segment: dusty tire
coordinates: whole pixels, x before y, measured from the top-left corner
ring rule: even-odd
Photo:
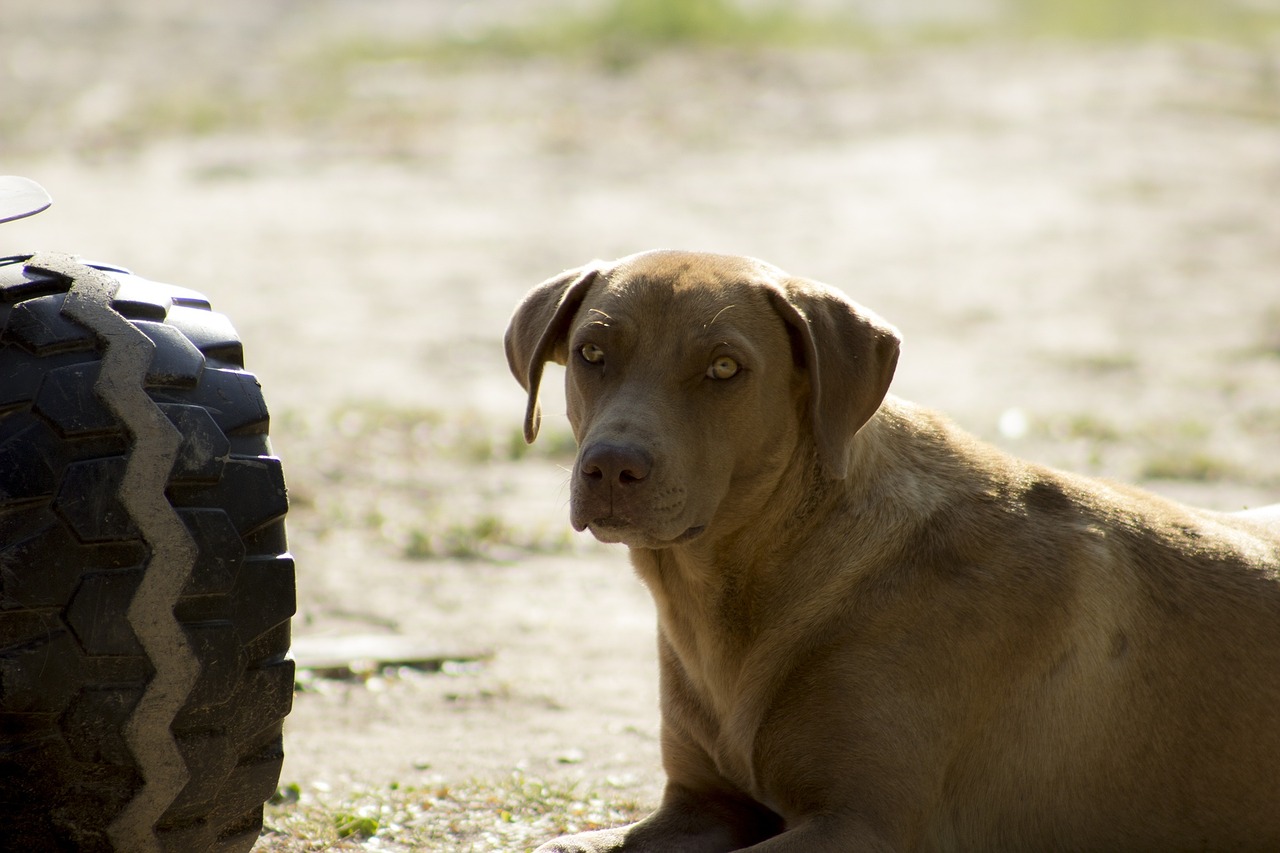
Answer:
[[[244,370],[240,344],[230,323],[199,294],[56,254],[0,259],[0,816],[0,850],[151,851],[248,851],[260,833],[263,804],[277,784],[282,758],[281,725],[292,704],[293,665],[287,656],[296,585],[282,525],[287,503],[280,463],[269,452],[267,412],[256,379]]]

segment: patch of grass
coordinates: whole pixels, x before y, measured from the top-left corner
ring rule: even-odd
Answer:
[[[1092,41],[1127,41],[1163,38],[1210,38],[1249,41],[1275,31],[1280,23],[1280,10],[1265,8],[1261,3],[1248,3],[1235,0],[1005,0],[1000,29],[1024,36],[1064,38]]]
[[[1260,325],[1257,344],[1255,351],[1263,355],[1280,358],[1280,305],[1270,307],[1263,312]]]
[[[1198,482],[1218,482],[1234,478],[1239,475],[1234,466],[1224,460],[1203,452],[1177,452],[1167,451],[1152,455],[1145,460],[1140,470],[1140,475],[1143,479],[1160,480],[1180,480]]]
[[[1122,432],[1113,424],[1093,413],[1077,413],[1051,425],[1050,434],[1055,438],[1084,440],[1095,443],[1111,443],[1119,441],[1123,438]]]
[[[530,25],[493,27],[473,32],[445,34],[417,40],[378,39],[365,36],[327,46],[315,65],[333,70],[354,64],[434,62],[472,58],[595,57],[608,66],[627,67],[654,50],[678,48],[801,49],[820,47],[879,49],[1006,38],[1050,38],[1089,41],[1129,41],[1184,37],[1253,41],[1280,31],[1280,11],[1240,0],[1003,0],[990,15],[969,20],[922,16],[916,23],[876,24],[851,10],[822,14],[800,11],[785,2],[744,4],[735,0],[612,0],[585,11],[563,10],[546,14]]]
[[[356,535],[385,551],[410,560],[454,559],[507,561],[526,553],[562,553],[573,548],[573,537],[558,514],[554,523],[525,508],[522,474],[528,455],[546,461],[572,447],[572,437],[552,430],[529,450],[515,444],[509,424],[491,423],[475,412],[445,412],[372,404],[351,404],[330,412],[284,412],[275,420],[275,445],[287,466],[293,510],[290,519],[292,531],[324,540],[335,535]]]
[[[875,33],[852,13],[821,18],[799,12],[785,4],[776,4],[748,12],[729,0],[615,0],[594,14],[565,20],[541,36],[553,44],[563,39],[570,44],[586,45],[605,55],[617,55],[643,48],[700,47],[715,46],[745,48],[797,48],[833,45],[870,47],[878,42]]]
[[[1059,362],[1071,369],[1083,372],[1097,374],[1116,373],[1134,370],[1139,364],[1137,356],[1134,352],[1115,351],[1110,352],[1075,353],[1064,356]]]
[[[1082,461],[1096,474],[1129,481],[1173,480],[1198,483],[1236,482],[1263,485],[1272,477],[1267,466],[1249,465],[1233,451],[1233,447],[1211,423],[1195,417],[1172,418],[1121,425],[1094,412],[1065,413],[1037,422],[1036,437],[1054,442],[1075,442],[1074,448],[1066,447],[1065,452],[1084,453],[1075,460]],[[1240,415],[1240,422],[1249,430],[1267,432],[1268,414],[1264,409]],[[1271,420],[1280,425],[1276,412],[1270,412]],[[1068,468],[1072,463],[1057,462]]]
[[[1212,433],[1210,425],[1197,419],[1183,419],[1172,424],[1168,431],[1181,441],[1199,443],[1208,439]]]
[[[1280,434],[1280,408],[1271,407],[1269,408],[1259,408],[1244,412],[1241,417],[1241,423],[1249,431],[1257,433]]]
[[[377,818],[366,815],[351,814],[339,812],[332,817],[339,838],[356,837],[362,839],[370,838],[377,834],[379,827],[379,822]]]
[[[520,26],[498,26],[474,32],[446,34],[413,40],[361,37],[329,44],[309,60],[308,65],[332,70],[369,63],[436,63],[466,60],[523,59],[534,57],[593,58],[606,67],[621,68],[635,64],[644,54],[661,49],[722,47],[744,49],[775,48],[801,48],[828,45],[872,47],[881,42],[874,30],[851,13],[821,17],[800,12],[781,2],[748,9],[733,0],[613,0],[587,11],[565,10],[540,17],[536,23]]]
[[[446,557],[458,559],[476,559],[483,556],[496,546],[506,544],[513,544],[512,533],[499,517],[489,514],[484,514],[468,521],[449,524],[434,532],[428,532],[417,528],[411,529],[404,551],[405,556],[414,559],[428,559],[438,557]]]
[[[775,37],[765,26],[770,18],[782,24],[782,30],[794,25],[794,19],[783,19],[776,10],[763,15],[750,15],[727,0],[616,0],[596,15],[580,22],[586,33],[598,38],[613,39],[637,39],[654,43],[667,44],[750,41]]]
[[[368,450],[393,453],[401,457],[407,465],[426,456],[461,464],[482,464],[495,459],[505,433],[504,425],[490,424],[477,412],[443,412],[438,410],[396,406],[376,403],[352,403],[326,413],[287,412],[277,418],[277,431],[309,438],[329,436],[343,441],[352,456]],[[346,459],[335,459],[336,464]]]
[[[219,97],[217,92],[194,89],[171,93],[143,104],[132,114],[121,119],[133,127],[124,128],[143,135],[152,127],[162,127],[183,135],[196,137],[207,136],[229,128],[257,125],[261,117],[257,107],[235,97]]]
[[[670,50],[800,51],[818,48],[867,51],[925,48],[941,44],[1052,39],[1092,42],[1127,42],[1191,38],[1263,46],[1280,32],[1280,7],[1241,0],[993,0],[992,14],[967,18],[923,15],[916,21],[880,23],[843,7],[827,13],[798,10],[783,0],[745,3],[740,0],[611,0],[585,7],[554,10],[523,24],[492,26],[475,30],[443,30],[409,37],[393,33],[365,33],[276,51],[263,59],[264,76],[235,70],[197,80],[158,81],[129,102],[111,120],[71,143],[88,154],[132,148],[160,137],[198,137],[219,133],[286,129],[315,133],[354,133],[387,156],[402,156],[413,150],[414,129],[449,116],[455,107],[412,95],[450,67],[544,60],[592,63],[607,71],[622,71],[641,65],[650,54]],[[1232,108],[1274,121],[1274,79],[1266,77],[1255,96]],[[0,130],[13,123],[16,132],[3,137],[21,136],[20,121],[0,119]]]
[[[1213,436],[1213,429],[1206,422],[1193,418],[1149,422],[1124,429],[1091,411],[1066,416],[1050,421],[1047,433],[1053,440],[1076,440],[1086,442],[1092,449],[1090,463],[1096,466],[1102,465],[1102,448],[1122,449],[1127,446],[1138,451],[1132,476],[1148,480],[1179,480],[1197,482],[1215,482],[1241,478],[1242,472],[1238,466],[1203,449]]]
[[[296,851],[369,849],[371,843],[384,850],[526,851],[555,836],[633,822],[642,815],[638,804],[628,800],[617,801],[606,793],[554,784],[515,773],[510,778],[495,783],[473,782],[457,785],[441,783],[420,787],[390,784],[385,789],[360,791],[334,804],[309,794],[277,796],[266,808],[263,834],[254,850],[260,853],[292,853]]]
[[[799,13],[786,4],[778,4],[749,12],[730,0],[615,0],[597,14],[566,23],[565,32],[617,50],[621,45],[641,43],[652,46],[707,45],[754,46],[807,46],[835,41],[846,43],[864,41],[870,38],[870,31],[851,15],[821,19]]]
[[[553,531],[514,528],[500,517],[490,514],[482,514],[467,521],[437,524],[430,531],[417,526],[408,531],[402,551],[404,557],[415,560],[440,559],[475,560],[500,559],[511,551],[531,553],[563,553],[573,549],[572,535],[566,527]]]
[[[577,442],[569,430],[546,429],[545,424],[534,443],[530,444],[525,441],[522,428],[514,428],[509,435],[506,445],[508,459],[515,461],[529,457],[556,460],[567,463],[573,460],[577,451]]]
[[[586,11],[564,10],[547,14],[531,25],[494,27],[474,32],[445,34],[414,41],[361,37],[328,45],[308,64],[332,74],[334,70],[368,63],[432,63],[470,59],[525,59],[538,56],[594,57],[608,67],[628,67],[655,50],[718,47],[745,49],[803,49],[833,47],[870,50],[1006,38],[1063,39],[1082,41],[1135,41],[1168,38],[1221,39],[1250,42],[1280,31],[1280,11],[1239,0],[1003,0],[991,15],[966,21],[922,16],[918,22],[878,25],[849,10],[824,14],[800,11],[785,2],[746,4],[732,0],[612,0]]]

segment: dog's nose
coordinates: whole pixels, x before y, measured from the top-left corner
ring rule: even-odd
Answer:
[[[580,468],[581,475],[585,478],[605,484],[617,484],[626,486],[641,482],[649,476],[653,461],[643,450],[633,445],[617,444],[609,442],[596,442],[584,452]]]

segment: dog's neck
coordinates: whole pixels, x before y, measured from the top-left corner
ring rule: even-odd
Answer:
[[[632,565],[651,591],[658,611],[659,629],[690,680],[720,716],[733,714],[744,673],[773,671],[750,658],[754,646],[777,648],[777,634],[786,635],[786,622],[796,614],[780,611],[776,603],[795,598],[779,593],[798,569],[797,559],[835,567],[838,559],[824,560],[819,552],[831,535],[820,530],[834,503],[849,503],[851,482],[825,477],[812,441],[800,441],[762,488],[752,490],[745,503],[724,514],[725,524],[710,527],[704,535],[688,543],[661,549],[631,548]]]
[[[905,532],[919,526],[921,518],[906,511],[909,506],[927,511],[930,503],[949,499],[930,471],[897,444],[920,429],[903,430],[903,423],[922,417],[916,407],[891,398],[854,439],[849,478],[832,481],[822,473],[811,442],[800,442],[773,482],[777,485],[735,517],[750,518],[752,522],[720,532],[713,527],[695,541],[663,549],[631,549],[632,564],[655,598],[661,632],[693,682],[725,713],[730,713],[744,672],[773,671],[751,658],[753,647],[785,649],[792,619],[812,624],[817,613],[838,608],[854,599],[852,588],[863,581],[856,554],[882,554],[899,545]],[[808,580],[810,595],[799,598],[787,589],[793,577],[801,571]],[[829,524],[832,516],[847,519],[838,529]],[[902,490],[912,491],[912,501],[899,500]],[[790,609],[779,609],[779,601],[789,602]],[[840,512],[832,513],[832,504],[841,504]]]
[[[709,615],[722,612],[722,618],[710,620],[749,634],[753,629],[751,600],[785,578],[795,560],[815,556],[805,543],[832,540],[844,550],[873,544],[849,540],[851,529],[858,531],[855,540],[874,537],[900,504],[929,505],[928,496],[914,496],[910,502],[895,501],[894,492],[905,488],[942,495],[946,488],[931,489],[929,470],[909,471],[912,454],[895,446],[903,433],[902,422],[916,418],[916,408],[890,397],[883,408],[852,440],[850,476],[838,481],[824,475],[811,438],[797,442],[791,452],[752,488],[735,489],[735,504],[721,511],[703,535],[689,542],[660,549],[631,548],[632,563],[656,597],[669,599],[672,606],[706,608]],[[833,505],[841,505],[839,517],[851,520],[844,530],[831,530],[829,522]]]
[[[954,497],[929,466],[959,464],[943,454],[914,454],[904,445],[921,432],[922,409],[891,399],[853,440],[849,478],[832,481],[821,472],[812,443],[798,445],[774,492],[742,515],[754,522],[718,534],[715,528],[690,543],[663,549],[631,549],[632,563],[656,601],[665,677],[683,680],[716,722],[715,742],[706,744],[723,772],[749,789],[753,784],[752,755],[754,733],[792,667],[805,656],[796,650],[810,639],[798,626],[856,622],[861,587],[884,563],[876,557],[898,549],[925,524],[931,511]],[[942,421],[930,425],[939,435],[952,429]],[[803,596],[793,585],[797,575],[806,578]],[[894,584],[876,583],[881,592]]]
[[[638,573],[654,594],[662,616],[669,605],[681,610],[693,608],[710,618],[702,621],[723,626],[737,633],[751,634],[753,622],[751,601],[767,578],[785,569],[782,563],[795,548],[788,544],[807,535],[807,527],[822,517],[821,507],[840,498],[841,484],[822,478],[813,445],[801,443],[768,475],[748,488],[735,488],[736,503],[720,512],[704,534],[689,542],[660,549],[631,548],[631,558]]]

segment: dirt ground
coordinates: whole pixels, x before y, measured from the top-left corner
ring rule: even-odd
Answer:
[[[81,1],[0,10],[5,34],[22,34],[0,64],[0,86],[18,106],[0,122],[0,171],[36,178],[56,197],[51,211],[0,228],[0,252],[66,250],[205,292],[236,323],[274,414],[273,439],[291,485],[290,536],[298,567],[297,637],[402,636],[458,661],[432,673],[405,667],[354,681],[306,677],[287,724],[284,780],[314,791],[526,775],[585,784],[647,805],[660,793],[652,609],[623,554],[568,532],[563,415],[553,389],[544,402],[551,451],[521,455],[512,447],[525,403],[502,358],[501,335],[514,304],[530,286],[568,266],[663,245],[750,254],[838,286],[900,326],[906,340],[894,393],[947,412],[968,429],[1020,455],[1227,509],[1280,500],[1280,49],[1193,40],[1135,45],[999,41],[875,50],[668,49],[610,64],[588,54],[490,56],[480,59],[351,58],[354,38],[424,37],[553,8],[554,3],[283,3],[226,0],[190,17],[175,3],[118,4],[108,13]]]

